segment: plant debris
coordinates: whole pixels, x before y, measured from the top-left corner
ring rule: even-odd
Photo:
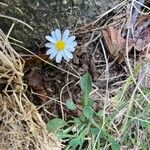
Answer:
[[[150,62],[148,62],[144,64],[139,74],[138,78],[138,82],[140,82],[140,87],[143,88],[150,88]]]
[[[138,19],[135,32],[134,36],[135,44],[135,49],[139,51],[143,51],[147,49],[149,47],[150,41],[150,17],[148,16],[142,16]]]
[[[109,27],[103,30],[102,31],[105,43],[108,51],[111,58],[115,59],[119,64],[123,62],[121,61],[123,61],[126,54],[126,43],[126,39],[123,38],[118,30],[110,26]],[[133,39],[129,39],[128,47],[128,51],[127,53],[129,53],[134,44],[132,40]]]
[[[1,150],[12,149],[10,150],[19,149],[37,149],[35,150],[42,149],[46,150],[55,149],[60,149],[60,142],[51,134],[47,132],[46,126],[41,117],[35,106],[29,100],[26,95],[25,85],[22,79],[23,77],[23,72],[24,62],[21,57],[13,48],[10,44],[8,40],[6,35],[0,29],[0,59],[1,77],[3,77],[7,83],[3,89],[0,93],[0,148]]]
[[[39,71],[35,69],[31,71],[26,77],[27,78],[29,87],[32,88],[35,93],[39,93],[36,95],[44,102],[46,102],[48,100],[47,96],[48,98],[49,94],[46,88],[44,83],[44,79],[43,75],[38,72]]]

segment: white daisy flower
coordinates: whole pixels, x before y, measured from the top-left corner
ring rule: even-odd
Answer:
[[[45,37],[49,42],[45,44],[45,47],[49,48],[48,49],[46,53],[48,55],[50,55],[50,59],[54,59],[52,58],[56,57],[56,62],[58,63],[62,62],[61,61],[63,57],[68,63],[69,61],[69,60],[73,58],[73,56],[72,52],[76,51],[75,50],[76,45],[77,47],[77,42],[75,40],[75,36],[69,36],[70,33],[69,30],[65,30],[63,34],[60,33],[62,32],[58,29],[55,29],[57,30],[51,32],[51,36],[47,36]]]

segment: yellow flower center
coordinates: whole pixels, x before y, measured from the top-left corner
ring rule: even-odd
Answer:
[[[55,44],[55,48],[59,51],[60,51],[64,50],[65,46],[65,43],[62,41],[57,41]]]

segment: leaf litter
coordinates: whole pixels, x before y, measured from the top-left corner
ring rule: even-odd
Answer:
[[[132,24],[134,28],[133,34],[130,34],[129,38],[127,37],[128,23],[128,18],[124,24],[124,18],[121,18],[119,22],[113,22],[113,15],[104,16],[96,19],[96,21],[87,24],[83,27],[78,27],[74,29],[74,34],[77,36],[78,46],[76,50],[75,55],[71,63],[68,64],[64,62],[61,64],[54,64],[59,68],[63,68],[67,71],[76,74],[82,75],[88,71],[91,74],[93,83],[92,87],[94,92],[90,95],[94,101],[94,110],[102,110],[106,102],[107,107],[106,110],[109,114],[111,110],[115,110],[115,106],[111,102],[112,98],[116,95],[121,88],[124,82],[125,83],[128,76],[129,72],[128,68],[126,64],[126,56],[128,53],[132,66],[135,62],[134,63],[134,59],[139,62],[139,56],[143,60],[142,67],[138,76],[137,81],[141,82],[140,87],[149,88],[149,82],[150,84],[149,75],[149,42],[150,44],[149,37],[149,17],[138,13],[138,15],[135,10],[133,14],[137,17],[133,17]],[[35,100],[40,101],[37,106],[38,106],[42,116],[46,122],[51,118],[56,117],[60,117],[64,115],[66,119],[76,115],[80,116],[81,114],[80,108],[76,112],[70,111],[66,108],[65,104],[68,100],[72,101],[80,107],[81,93],[81,90],[78,84],[79,78],[74,77],[67,73],[49,66],[44,65],[43,62],[37,63],[39,64],[34,63],[35,59],[32,59],[33,63],[28,62],[25,68],[29,68],[30,72],[26,74],[27,83],[31,89],[32,88],[35,93],[38,93],[38,99],[35,98]],[[100,39],[104,39],[103,40],[104,47],[106,51],[106,57],[108,60],[109,72],[109,76],[110,77],[106,78],[106,63],[104,59],[104,55],[102,51],[102,46],[100,43]],[[123,115],[127,111],[122,109],[121,116],[116,116],[115,120],[120,120],[117,125],[118,131],[123,119]],[[105,103],[104,100],[106,93],[106,84],[108,81],[109,98]],[[126,10],[126,7],[121,7],[120,12],[114,17],[125,15],[123,14]],[[117,135],[117,132],[111,127],[112,132]],[[133,55],[136,50],[136,59]],[[146,60],[147,67],[144,66]],[[38,67],[38,71],[34,68]],[[43,59],[47,61],[47,58]],[[61,106],[63,106],[63,112]],[[96,87],[96,92],[94,91]]]
[[[116,29],[110,26],[109,27],[105,29],[102,31],[105,43],[107,47],[108,52],[110,57],[116,60],[119,64],[123,62],[126,52],[125,50],[126,48],[126,39],[122,37],[121,33]],[[129,42],[128,45],[128,53],[129,53],[134,45],[133,41],[134,40],[130,39],[127,41]]]
[[[109,86],[112,97],[118,91],[120,86],[122,85],[128,74],[128,70],[125,64],[126,53],[132,53],[134,48],[139,51],[141,51],[140,55],[144,56],[143,54],[145,50],[149,43],[149,21],[148,16],[143,15],[139,17],[139,13],[135,10],[134,11],[131,23],[135,25],[134,36],[129,38],[127,44],[126,34],[122,33],[126,33],[128,21],[123,25],[125,14],[126,9],[121,8],[119,13],[113,17],[111,14],[109,18],[104,16],[99,20],[97,17],[96,21],[89,23],[82,27],[75,28],[74,33],[77,37],[78,45],[70,68],[66,63],[59,64],[55,64],[60,68],[64,68],[69,71],[75,70],[81,75],[88,71],[91,74],[93,82],[99,89],[97,90],[104,95],[106,81],[105,76],[105,63],[104,59],[103,54],[100,47],[99,38],[103,38],[103,42],[106,47],[107,55],[108,60],[109,58],[109,74],[110,72]],[[42,103],[49,101],[49,96],[57,100],[60,96],[58,91],[61,91],[67,82],[71,81],[71,84],[67,85],[62,97],[64,104],[67,100],[72,99],[76,103],[80,103],[80,95],[81,95],[79,86],[72,83],[76,83],[79,80],[77,79],[58,70],[56,70],[52,67],[48,67],[42,66],[42,62],[38,62],[38,60],[29,57],[28,60],[26,58],[26,66],[31,72],[26,74],[27,83],[31,89],[32,88],[35,93],[38,93],[38,101],[42,101]],[[54,102],[53,108],[51,112],[52,114],[56,112],[55,108],[57,108],[59,113],[54,114],[56,115],[60,114],[61,110],[59,102]],[[113,23],[113,19],[117,18],[121,19],[119,23]],[[31,68],[35,68],[35,65],[40,71],[41,69],[40,73]],[[47,59],[42,53],[41,57],[47,61]],[[98,104],[97,108],[101,108],[101,103]],[[126,52],[126,45],[128,45],[128,51]],[[111,20],[106,23],[106,19]],[[69,113],[66,109],[64,113]],[[131,55],[131,59],[135,56]],[[143,45],[140,44],[142,41]],[[139,6],[139,11],[141,8]],[[93,97],[96,99],[98,97]],[[51,105],[47,106],[50,107]],[[125,17],[128,18],[128,16]]]

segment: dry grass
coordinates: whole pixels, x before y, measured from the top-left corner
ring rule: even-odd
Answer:
[[[60,149],[60,144],[55,137],[51,134],[47,132],[46,126],[44,122],[42,121],[41,117],[35,107],[29,100],[26,96],[25,92],[26,90],[26,86],[23,82],[22,78],[23,76],[23,72],[24,62],[20,56],[11,46],[8,40],[9,34],[11,31],[6,36],[1,29],[0,32],[0,88],[1,86],[0,93],[0,148],[1,150],[10,149],[10,150],[27,149],[47,150],[54,149]]]

